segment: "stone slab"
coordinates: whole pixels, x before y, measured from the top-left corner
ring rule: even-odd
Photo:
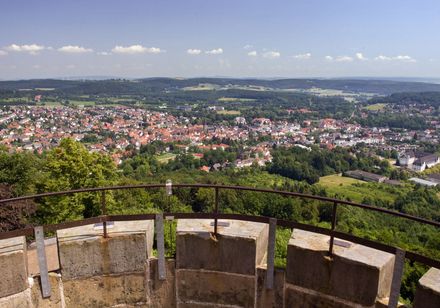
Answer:
[[[60,261],[62,275],[64,280],[108,274],[115,274],[129,272],[142,271],[148,256],[152,250],[152,241],[154,237],[154,224],[153,220],[147,220],[143,221],[115,222],[113,228],[108,228],[108,238],[103,238],[102,234],[102,230],[96,230],[93,225],[89,225],[61,230],[57,231]]]
[[[159,280],[158,269],[158,261],[155,257],[149,260],[148,274],[149,282],[149,307],[155,308],[168,307],[172,308],[176,307],[175,278],[175,260],[166,260],[166,280]]]
[[[251,276],[213,271],[197,270],[186,270],[178,269],[176,272],[176,286],[178,307],[193,307],[203,305],[218,306],[227,305],[235,307],[254,307],[255,303],[255,292],[256,280],[255,276]]]
[[[267,224],[234,220],[219,220],[219,222],[227,222],[230,226],[218,226],[218,235],[214,239],[213,233],[212,219],[186,219],[178,221],[176,238],[177,266],[178,269],[202,269],[251,275],[255,275],[256,266],[265,262],[265,257],[267,248],[268,226]]]
[[[353,243],[348,247],[335,245],[332,258],[328,257],[329,236],[322,235],[295,229],[289,242],[286,275],[286,281],[297,286],[313,290],[363,305],[370,306],[374,304],[377,298],[388,297],[390,291],[394,261],[394,255]]]
[[[436,308],[440,307],[440,270],[435,268],[430,268],[428,272],[424,274],[420,280],[416,290],[415,298],[413,308]]]
[[[3,240],[0,240],[0,298],[21,292],[28,288],[27,270],[26,251],[26,245],[25,236],[20,237],[16,237]]]
[[[49,238],[45,240],[45,247],[47,264],[49,272],[59,270],[60,268],[58,254],[58,247],[56,238]],[[38,258],[37,251],[35,243],[33,243],[28,246],[27,250],[28,272],[30,276],[37,276],[40,272],[38,262]]]
[[[146,277],[145,272],[116,275],[107,275],[64,281],[63,285],[66,307],[112,307],[116,306],[121,307],[140,306],[147,307]]]
[[[375,308],[375,305],[365,306],[332,296],[315,291],[288,284],[286,284],[285,289],[285,307],[294,308]]]
[[[4,297],[0,297],[0,308],[25,308],[34,307],[31,296],[31,290],[28,288],[21,292]]]

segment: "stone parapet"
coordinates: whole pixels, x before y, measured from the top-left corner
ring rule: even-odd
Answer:
[[[394,264],[394,255],[349,242],[345,242],[349,247],[334,245],[333,256],[328,257],[329,236],[322,235],[300,230],[294,230],[288,246],[288,251],[286,275],[286,282],[292,285],[326,294],[358,304],[369,306],[374,305],[378,298],[389,296]]]
[[[212,219],[188,219],[178,221],[176,243],[177,263],[176,265],[177,269],[201,269],[241,274],[250,275],[255,275],[257,266],[263,263],[267,248],[268,224],[241,221],[235,220],[221,221],[218,228],[218,233],[215,239],[212,233],[213,232]],[[224,224],[230,224],[227,226],[220,226]]]
[[[25,236],[1,240],[0,241],[0,298],[22,292],[29,286],[28,281],[26,249],[26,245]]]
[[[102,237],[102,227],[94,225],[89,225],[61,230],[57,231],[61,272],[64,280],[75,279],[100,275],[118,274],[130,272],[144,271],[144,266],[148,256],[152,254],[152,246],[154,235],[154,222],[151,220],[135,221],[116,222],[112,225],[109,225],[107,230],[108,234],[107,238]]]
[[[197,270],[181,270],[176,270],[176,284],[178,308],[185,304],[208,304],[222,306],[254,307],[255,299],[255,277],[248,275],[234,274],[215,271]]]
[[[440,307],[440,270],[435,268],[431,268],[422,277],[419,281],[416,292],[413,308],[436,308]]]

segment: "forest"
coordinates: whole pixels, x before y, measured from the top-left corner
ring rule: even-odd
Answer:
[[[185,156],[177,163],[159,164],[153,154],[160,145],[143,148],[143,153],[136,153],[121,166],[116,166],[108,155],[89,152],[83,144],[65,138],[59,146],[41,155],[26,152],[10,153],[3,148],[0,152],[0,171],[1,193],[3,198],[44,192],[103,186],[148,183],[164,183],[169,178],[175,183],[205,183],[249,186],[299,192],[346,199],[340,195],[334,195],[323,186],[304,175],[306,169],[315,177],[355,168],[373,166],[376,162],[365,157],[355,158],[343,151],[332,153],[314,151],[304,156],[301,149],[274,149],[274,163],[266,169],[255,167],[238,170],[232,168],[217,172],[206,173],[194,167],[194,161],[185,161]],[[393,245],[438,259],[440,258],[440,232],[430,227],[385,215],[345,206],[338,211],[337,230]],[[230,190],[220,192],[220,208],[222,212],[269,216],[317,225],[329,228],[331,216],[331,204],[316,201],[250,192],[239,192]],[[32,202],[11,203],[1,207],[0,227],[2,231],[23,227],[30,224],[50,224],[100,215],[100,199],[96,193],[82,193],[77,195],[41,198]],[[209,189],[175,189],[172,197],[166,198],[163,190],[139,190],[108,191],[107,200],[109,214],[153,213],[167,210],[178,212],[211,212],[214,205],[214,191]],[[440,222],[440,203],[438,191],[408,184],[401,187],[378,188],[382,184],[367,183],[355,185],[365,186],[367,193],[361,202],[419,216]],[[402,300],[409,302],[413,299],[416,282],[426,269],[423,265],[407,263],[401,291]],[[291,231],[280,229],[277,235],[276,266],[285,266],[286,246]],[[295,168],[289,170],[289,166],[305,166],[301,177]],[[172,255],[173,241],[167,241],[168,252]],[[384,198],[381,192],[385,189],[388,197]],[[211,159],[224,159],[213,154]],[[284,173],[285,168],[290,171]]]

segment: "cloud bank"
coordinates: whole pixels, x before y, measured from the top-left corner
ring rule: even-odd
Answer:
[[[163,52],[160,48],[154,47],[145,47],[141,45],[132,45],[130,46],[115,46],[112,50],[113,53],[118,54],[142,54],[146,53],[157,54]]]

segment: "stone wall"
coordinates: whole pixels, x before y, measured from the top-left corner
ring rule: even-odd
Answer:
[[[0,307],[197,307],[375,307],[387,307],[394,261],[393,255],[351,243],[335,243],[333,257],[327,255],[329,237],[298,230],[293,231],[288,248],[287,266],[285,270],[275,268],[273,289],[266,288],[266,255],[268,236],[268,224],[232,220],[220,222],[217,237],[212,234],[212,220],[193,219],[178,221],[176,239],[176,260],[166,260],[166,280],[159,280],[158,261],[153,255],[154,225],[152,220],[124,222],[116,222],[108,227],[108,238],[102,237],[102,226],[90,225],[57,231],[57,238],[45,240],[51,295],[48,299],[42,297],[38,263],[34,245],[27,246],[24,236],[0,241]],[[440,307],[440,270],[432,269],[419,281],[414,307]]]

